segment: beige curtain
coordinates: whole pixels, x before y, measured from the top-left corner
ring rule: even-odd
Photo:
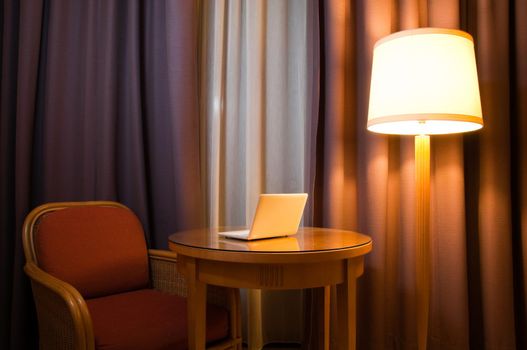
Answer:
[[[310,147],[309,104],[307,89],[311,84],[312,74],[308,74],[307,18],[308,4],[303,0],[286,1],[240,0],[220,1],[210,0],[202,2],[202,113],[202,168],[205,173],[209,219],[210,226],[250,226],[259,193],[294,192],[309,192],[309,181],[305,180],[308,169],[306,162]],[[262,292],[254,290],[243,293],[245,310],[244,335],[251,349],[257,349],[267,342],[300,341],[302,334],[302,304],[300,291],[276,292]]]
[[[316,179],[315,224],[356,230],[373,236],[374,248],[367,258],[364,276],[359,281],[358,312],[358,349],[414,349],[417,345],[415,307],[414,157],[413,138],[376,135],[366,131],[366,122],[372,50],[376,40],[394,31],[425,26],[467,29],[475,37],[485,128],[474,135],[432,136],[432,228],[431,237],[432,265],[432,293],[428,349],[526,349],[526,321],[525,296],[527,198],[526,191],[527,117],[527,1],[449,0],[329,0],[321,2],[321,56],[325,58],[321,70],[321,106]],[[310,347],[318,349],[315,338]]]

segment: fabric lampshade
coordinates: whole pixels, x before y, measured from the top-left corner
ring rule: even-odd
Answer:
[[[466,132],[480,129],[483,124],[473,40],[469,34],[459,30],[432,28],[422,28],[398,32],[379,40],[374,47],[367,129],[373,132],[389,134],[424,135]]]

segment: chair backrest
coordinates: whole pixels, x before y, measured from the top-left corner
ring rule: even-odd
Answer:
[[[103,202],[84,202],[50,203],[34,209],[26,218],[23,230],[23,241],[26,258],[48,273],[74,286],[86,298],[98,297],[147,287],[149,283],[148,256],[144,233],[140,222],[130,209],[118,203],[105,201]]]

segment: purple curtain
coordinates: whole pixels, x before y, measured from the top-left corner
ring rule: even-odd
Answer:
[[[44,202],[88,200],[116,200],[130,207],[141,218],[151,247],[162,248],[167,247],[167,236],[177,230],[201,226],[203,222],[203,196],[200,177],[198,95],[198,9],[195,1],[135,1],[7,0],[2,3],[0,18],[1,23],[0,174],[0,349],[25,349],[35,347],[37,339],[31,291],[22,270],[24,262],[21,246],[21,225],[26,214],[34,207]]]

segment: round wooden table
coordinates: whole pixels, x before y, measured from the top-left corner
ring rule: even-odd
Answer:
[[[298,289],[324,287],[324,348],[329,348],[329,336],[330,320],[329,309],[330,287],[336,285],[337,293],[337,323],[330,326],[336,328],[338,349],[354,349],[356,336],[355,306],[356,292],[356,279],[363,273],[364,257],[372,248],[371,238],[359,233],[343,230],[305,227],[299,229],[296,235],[285,237],[253,241],[243,241],[218,237],[218,229],[203,229],[187,231],[172,234],[169,238],[169,248],[178,254],[178,263],[180,271],[185,275],[188,285],[188,331],[189,349],[205,349],[205,322],[206,288],[207,284],[232,288],[273,289]],[[233,229],[228,227],[224,231]]]

